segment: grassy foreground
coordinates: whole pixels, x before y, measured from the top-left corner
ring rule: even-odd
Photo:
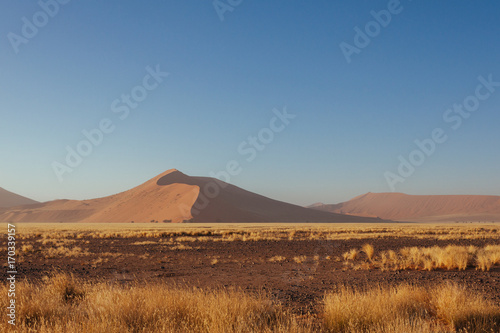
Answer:
[[[428,288],[403,285],[393,288],[375,288],[365,292],[358,292],[345,288],[336,293],[325,295],[324,326],[328,332],[397,332],[414,333],[447,332],[500,332],[500,309],[477,295],[471,293],[459,286],[452,284],[442,284],[432,288]]]
[[[198,289],[173,288],[158,284],[140,284],[129,286],[101,283],[95,284],[85,283],[65,274],[54,274],[39,285],[21,281],[17,286],[17,332],[322,332],[498,332],[500,328],[500,309],[480,296],[469,292],[457,285],[445,284],[427,288],[403,285],[393,288],[376,288],[364,291],[357,291],[345,288],[326,294],[323,301],[318,304],[318,316],[298,317],[266,295],[255,295],[233,290],[206,291]],[[5,319],[1,321],[0,332],[14,331]],[[2,298],[2,308],[7,308],[7,298]],[[2,293],[7,294],[8,286],[2,285]]]

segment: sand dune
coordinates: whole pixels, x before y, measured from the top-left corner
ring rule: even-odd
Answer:
[[[154,221],[165,222],[181,222],[185,221],[200,222],[381,222],[377,219],[345,215],[310,209],[267,198],[212,178],[200,177],[190,177],[173,168],[130,190],[107,197],[83,201],[69,200],[60,200],[7,210],[0,212],[0,221],[11,222],[127,222],[133,221],[138,223]]]
[[[324,214],[317,211],[275,200],[256,194],[212,178],[200,177],[189,177],[180,172],[170,173],[159,179],[158,184],[163,185],[175,183],[181,183],[196,186],[202,190],[191,210],[194,222],[371,222],[380,221],[373,219],[366,219],[356,216],[349,216],[333,213]],[[212,200],[209,196],[215,196]],[[220,189],[216,192],[216,188]]]
[[[340,204],[315,206],[314,209],[338,213],[374,217],[393,220],[422,221],[500,221],[500,196],[470,195],[410,195],[399,193],[367,193]]]
[[[28,205],[37,203],[37,201],[24,197],[14,193],[8,191],[2,188],[0,188],[0,208],[19,206],[24,205]]]
[[[157,181],[163,176],[177,170],[168,170],[168,171],[130,190],[103,198],[79,201],[75,200],[58,200],[9,210],[0,215],[0,220],[12,222],[133,222],[144,222],[169,220],[180,222],[191,219],[190,214],[184,215],[178,207],[183,205],[192,206],[196,199],[199,191],[195,186],[183,184],[174,184],[163,186],[157,185]]]

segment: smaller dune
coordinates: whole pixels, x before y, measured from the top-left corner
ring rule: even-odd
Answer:
[[[423,222],[432,221],[500,221],[500,196],[474,195],[409,195],[401,193],[367,193],[340,204],[328,205],[316,205],[312,208],[336,213],[372,217],[379,217],[383,219]]]

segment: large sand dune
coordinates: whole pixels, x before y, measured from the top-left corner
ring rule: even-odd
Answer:
[[[338,213],[375,217],[392,220],[419,221],[500,221],[500,196],[472,195],[410,195],[399,193],[367,193],[340,204],[326,205],[314,205],[314,209]]]
[[[60,200],[0,211],[0,221],[11,222],[135,222],[139,223],[153,221],[166,222],[181,222],[185,221],[200,222],[381,222],[377,219],[346,215],[310,209],[274,200],[242,189],[212,178],[200,177],[190,177],[176,170],[172,169],[130,190],[103,198],[79,201],[73,200]]]
[[[37,203],[37,201],[24,197],[14,193],[8,191],[2,188],[0,188],[0,208],[12,207],[17,206],[33,204]]]

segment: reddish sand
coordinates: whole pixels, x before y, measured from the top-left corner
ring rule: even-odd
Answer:
[[[500,221],[500,196],[470,195],[410,195],[399,193],[367,193],[340,204],[330,205],[314,206],[315,209],[337,213],[358,215],[362,216],[379,217],[384,219],[410,221]]]
[[[19,206],[24,205],[28,205],[37,203],[38,202],[25,197],[19,195],[8,191],[2,188],[0,188],[0,208]]]
[[[181,222],[185,221],[200,222],[382,222],[378,219],[340,214],[306,208],[270,199],[212,178],[198,177],[190,177],[176,170],[172,169],[154,178],[139,186],[125,192],[102,198],[82,201],[70,200],[60,200],[34,205],[0,211],[0,221],[9,222],[120,222],[125,223],[133,221],[139,223],[155,221],[162,222]]]

